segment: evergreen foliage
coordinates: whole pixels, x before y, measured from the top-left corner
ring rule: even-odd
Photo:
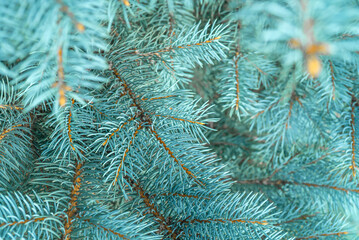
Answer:
[[[272,239],[359,239],[359,194],[357,113],[359,108],[358,74],[359,52],[359,2],[355,0],[217,0],[0,0],[0,239]]]

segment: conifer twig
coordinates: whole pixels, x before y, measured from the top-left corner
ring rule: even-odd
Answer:
[[[65,225],[64,223],[65,231],[65,235],[64,233],[65,240],[70,240],[71,238],[72,226],[73,218],[76,214],[77,210],[77,204],[78,197],[80,193],[81,182],[82,180],[82,176],[83,168],[82,170],[83,165],[81,162],[77,162],[74,175],[73,178],[73,183],[72,190],[70,196],[69,206],[67,211],[66,214],[67,218],[65,220]]]
[[[117,132],[121,129],[123,128],[129,123],[135,119],[135,117],[131,117],[130,119],[125,122],[112,133],[109,136],[103,143],[102,146],[105,146],[106,144],[115,134]]]
[[[147,120],[150,124],[151,125],[149,129],[153,133],[155,137],[161,144],[175,162],[180,165],[183,170],[188,174],[190,178],[195,179],[193,180],[202,186],[206,185],[199,180],[198,181],[197,177],[174,156],[173,153],[167,146],[162,139],[154,129],[152,125],[152,121],[151,119],[147,119]],[[127,83],[124,79],[122,79],[120,75],[116,69],[112,68],[112,64],[110,62],[110,68],[118,79],[122,82],[126,91],[132,100],[134,105],[139,111],[141,116],[145,115],[145,111],[142,108],[137,101],[137,97],[135,95],[129,87]],[[180,120],[173,117],[170,117],[177,120]],[[107,144],[105,142],[103,145]],[[183,122],[185,120],[183,119],[182,119]]]
[[[119,233],[114,231],[114,230],[104,227],[98,224],[93,223],[89,220],[91,219],[83,219],[84,222],[88,222],[89,224],[101,229],[105,231],[105,232],[109,232],[125,240],[130,240],[129,238],[125,237],[125,235]]]
[[[152,194],[153,197],[155,197],[159,195],[164,196],[176,196],[186,198],[204,199],[210,200],[209,199],[211,198],[209,197],[203,197],[195,195],[191,195],[178,193],[164,193],[162,194]]]
[[[14,110],[12,109],[19,110],[23,110],[23,107],[21,107],[13,105],[0,105],[0,109],[7,109]]]
[[[266,179],[243,180],[237,180],[236,182],[239,184],[245,184],[243,185],[250,184],[254,184],[272,186],[280,186],[288,184],[291,185],[295,185],[311,187],[320,188],[326,188],[334,190],[346,192],[347,193],[352,192],[359,193],[359,189],[351,189],[322,184],[304,183],[297,182],[293,181],[281,180],[268,180],[268,178],[264,178]]]
[[[77,21],[74,15],[69,9],[69,7],[64,4],[62,0],[57,0],[57,4],[58,2],[61,6],[60,10],[70,17],[70,18],[72,22],[75,26],[78,31],[82,33],[83,32],[85,31],[85,26],[81,23]]]
[[[254,67],[262,74],[265,75],[269,75],[265,72],[250,60],[241,53],[239,53],[242,58],[243,58]]]
[[[141,123],[140,123],[136,130],[135,131],[132,137],[132,138],[129,143],[128,146],[125,151],[123,157],[119,166],[117,170],[115,179],[113,185],[115,185],[117,183],[120,172],[122,168],[122,166],[129,151],[130,147],[139,131],[143,127]]]
[[[150,101],[155,100],[164,99],[172,97],[176,97],[176,95],[167,95],[169,96],[158,97],[154,97],[149,99],[147,98],[143,98],[140,100],[144,101],[148,101],[146,100]]]
[[[129,183],[133,185],[134,190],[138,193],[140,197],[143,201],[145,205],[150,209],[149,213],[153,215],[154,216],[156,221],[167,230],[172,239],[176,240],[179,234],[177,232],[173,230],[171,226],[167,224],[165,217],[163,216],[157,208],[154,203],[151,203],[150,195],[146,193],[144,189],[141,187],[139,183],[134,183],[133,181],[129,180],[128,181]],[[129,178],[126,175],[125,178]]]
[[[338,233],[334,233],[322,234],[316,235],[304,237],[295,238],[295,240],[310,239],[314,239],[312,238],[318,239],[319,237],[330,236],[339,236],[348,234],[348,232],[336,232]]]
[[[303,215],[299,217],[294,218],[286,221],[274,224],[273,225],[275,226],[279,226],[283,224],[291,223],[299,220],[306,220],[306,219],[311,217],[315,217],[317,215],[311,214],[313,215],[304,214],[306,215]]]
[[[246,219],[193,219],[189,221],[187,220],[181,221],[181,223],[189,224],[200,223],[215,223],[213,222],[222,223],[247,223],[263,225],[268,225],[268,222],[266,221],[244,220]]]
[[[8,226],[21,225],[31,222],[38,222],[43,221],[47,219],[47,217],[34,217],[30,219],[27,219],[19,221],[9,222],[11,223],[4,222],[0,224],[0,227],[7,225]]]
[[[65,92],[68,91],[72,91],[71,87],[67,86],[64,81],[64,76],[63,57],[63,53],[62,46],[60,46],[58,50],[58,69],[57,73],[58,81],[53,84],[52,87],[58,87],[59,91],[59,105],[63,108],[66,103],[66,99]]]
[[[177,49],[184,49],[202,45],[214,42],[215,41],[220,39],[222,37],[220,36],[213,38],[205,41],[192,44],[188,44],[183,46],[172,47],[170,46],[166,48],[161,49],[155,52],[141,53],[138,51],[130,52],[132,53],[141,56],[152,56],[154,55],[159,56],[160,52],[161,53],[171,52]]]
[[[4,136],[8,135],[6,134],[14,130],[16,129],[14,128],[20,127],[25,125],[22,124],[19,124],[15,125],[8,129],[3,130],[3,131],[0,135],[0,141],[4,138],[6,137]]]
[[[68,135],[70,144],[73,150],[74,151],[75,151],[75,147],[73,145],[73,141],[71,133],[71,120],[72,114],[71,110],[69,110],[68,121]],[[74,103],[74,99],[72,99],[72,102],[71,107],[72,107]]]
[[[331,60],[329,60],[331,75],[332,87],[333,85],[332,94],[332,99],[335,100],[335,82],[334,69],[333,64]]]
[[[188,175],[191,178],[200,185],[202,186],[206,186],[205,185],[202,181],[198,180],[196,176],[186,167],[185,167],[183,163],[179,162],[181,161],[175,157],[173,153],[165,143],[162,139],[157,132],[158,131],[155,131],[153,127],[150,127],[150,131],[154,134],[155,138],[160,142],[163,147],[168,153],[171,157]]]
[[[238,65],[239,57],[239,53],[237,50],[236,54],[235,59],[236,57],[235,62],[235,73],[236,77],[235,75],[236,83],[236,110],[240,109],[239,108],[239,96],[240,92],[239,83],[239,74]]]
[[[356,145],[355,136],[355,118],[354,114],[355,108],[355,100],[352,96],[351,107],[351,144],[352,156],[350,169],[352,169],[353,177],[357,176],[356,175],[356,166],[355,159],[356,161],[355,148],[355,143]]]
[[[170,118],[174,120],[178,120],[179,121],[192,123],[201,125],[205,125],[205,123],[200,122],[191,120],[183,119],[184,118],[179,118],[171,116],[165,116],[149,112],[151,114],[152,114],[157,117]]]

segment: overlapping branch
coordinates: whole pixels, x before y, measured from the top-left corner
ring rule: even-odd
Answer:
[[[144,119],[146,114],[146,112],[140,105],[137,100],[138,100],[136,96],[130,88],[126,81],[122,79],[120,75],[116,69],[112,67],[112,62],[110,65],[112,70],[114,74],[122,83],[125,89],[125,91],[133,101],[133,105],[138,109],[140,118],[144,123],[146,122],[150,124],[150,125],[149,129],[151,133],[153,133],[155,137],[161,144],[174,161],[188,174],[190,178],[194,179],[197,183],[203,186],[206,185],[199,180],[198,180],[196,176],[186,167],[184,165],[179,159],[175,157],[173,153],[159,135],[152,125],[152,121],[150,118],[146,119]],[[169,116],[169,118],[182,121],[189,121],[195,123],[201,124],[201,123],[183,119],[172,117]],[[102,145],[105,145],[107,141],[104,141],[106,142]],[[112,136],[114,135],[109,135]]]

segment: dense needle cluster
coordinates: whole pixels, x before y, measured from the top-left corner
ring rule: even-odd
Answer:
[[[14,0],[0,2],[0,239],[211,239],[357,239],[359,235],[358,123],[359,1],[355,0],[217,0]]]

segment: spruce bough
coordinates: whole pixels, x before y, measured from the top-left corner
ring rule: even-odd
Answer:
[[[156,0],[50,0],[2,0],[0,7],[0,239],[357,239],[359,235],[358,222],[358,175],[357,116],[359,93],[357,89],[359,40],[359,2],[355,0],[284,0],[264,1],[242,0]]]

